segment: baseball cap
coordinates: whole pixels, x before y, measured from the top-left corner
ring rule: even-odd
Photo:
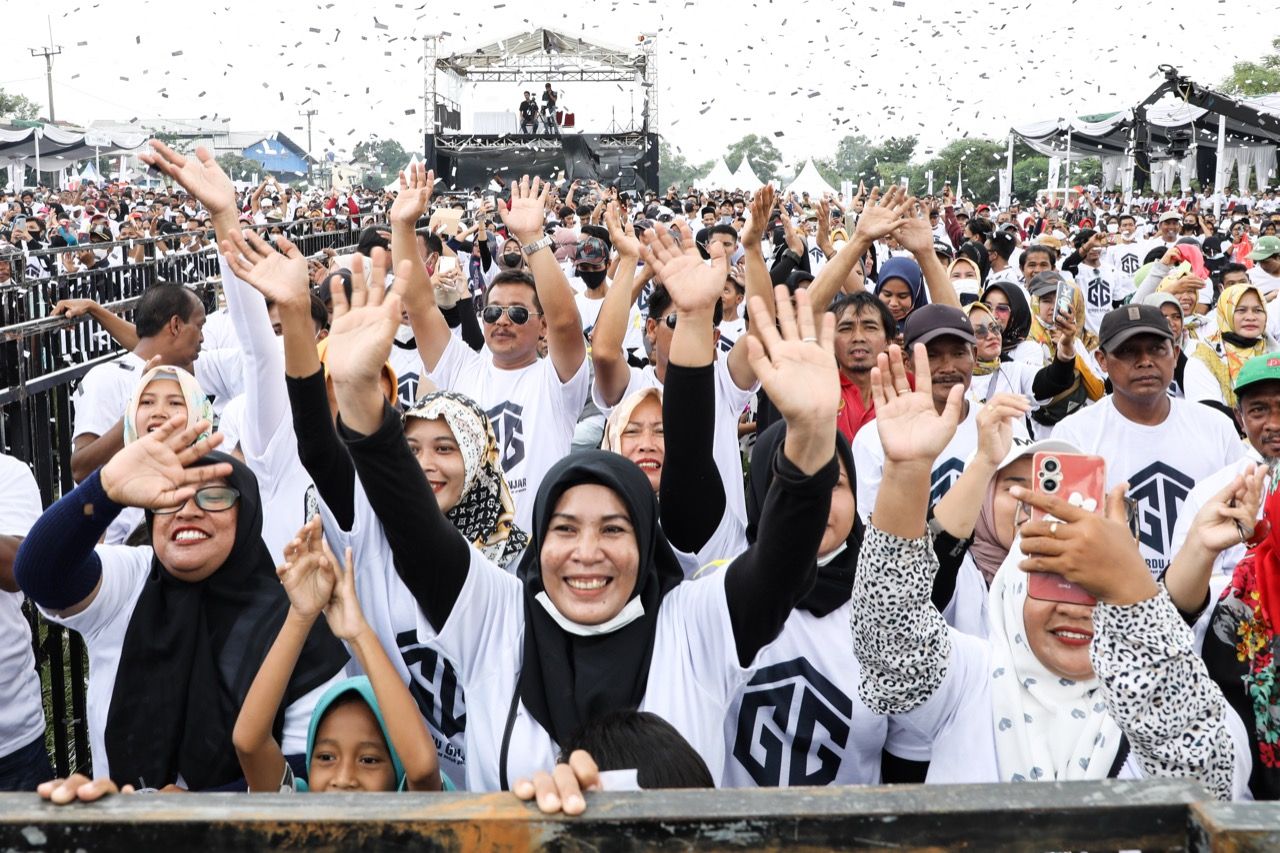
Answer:
[[[1159,309],[1163,305],[1171,305],[1177,309],[1180,315],[1184,315],[1183,309],[1178,301],[1171,293],[1165,292],[1157,292],[1146,295],[1142,300],[1142,304],[1151,305]]]
[[[1031,456],[1038,452],[1075,453],[1081,453],[1080,449],[1067,441],[1052,438],[1036,440],[1013,435],[1011,446],[997,467],[997,471],[1002,470],[1019,459]],[[970,462],[978,455],[976,448],[969,457]]]
[[[1043,271],[1034,276],[1027,285],[1028,292],[1034,298],[1056,291],[1060,283],[1064,282],[1065,278],[1059,273],[1055,271]]]
[[[577,244],[573,257],[575,264],[588,263],[607,263],[609,259],[609,250],[603,240],[597,237],[585,236]]]
[[[1182,221],[1182,214],[1175,210],[1168,210],[1161,214],[1158,220],[1159,223],[1172,220]]]
[[[950,260],[954,257],[954,251],[951,245],[940,239],[935,238],[933,245],[934,253],[945,257]]]
[[[1172,342],[1173,338],[1167,321],[1158,307],[1147,304],[1130,304],[1110,311],[1102,319],[1099,329],[1099,348],[1105,352],[1110,352],[1116,347],[1131,338],[1142,334],[1152,334]]]
[[[1256,242],[1254,250],[1247,256],[1252,260],[1262,260],[1273,256],[1280,253],[1280,238],[1273,236],[1263,236]]]
[[[1252,357],[1243,364],[1236,377],[1233,390],[1238,394],[1244,388],[1250,385],[1268,381],[1280,381],[1280,354],[1274,353],[1269,353]]]
[[[912,349],[916,343],[926,344],[934,339],[945,336],[957,337],[972,345],[976,343],[971,324],[962,310],[956,307],[938,304],[929,304],[921,307],[910,314],[904,326],[904,341],[908,350]]]

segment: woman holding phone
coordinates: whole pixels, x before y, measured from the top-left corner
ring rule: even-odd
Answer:
[[[933,741],[928,782],[1054,781],[1165,776],[1195,779],[1221,800],[1245,793],[1250,765],[1246,732],[1193,648],[1191,633],[1143,561],[1126,522],[1122,486],[1108,494],[1103,514],[1020,487],[1010,489],[1011,496],[1057,519],[1026,522],[990,585],[990,637],[984,640],[952,631],[928,599],[937,562],[927,534],[926,515],[933,457],[949,442],[960,417],[961,399],[955,390],[942,415],[933,407],[928,359],[922,346],[915,353],[915,391],[909,387],[900,349],[892,346],[872,372],[871,387],[886,457],[884,482],[859,557],[854,587],[853,643],[863,673],[859,695],[877,713],[892,714]],[[1053,573],[1073,582],[1098,601],[1091,606],[1030,598],[1027,572]],[[1219,546],[1225,529],[1236,530],[1231,516],[1198,515],[1195,535],[1208,547]]]

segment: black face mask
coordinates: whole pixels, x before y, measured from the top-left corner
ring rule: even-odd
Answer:
[[[588,288],[594,289],[599,287],[604,283],[606,276],[606,270],[580,270],[578,272],[578,276]]]
[[[502,255],[502,261],[505,266],[509,268],[518,268],[522,260],[520,252],[510,252]]]

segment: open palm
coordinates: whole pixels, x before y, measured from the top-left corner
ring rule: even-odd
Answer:
[[[772,185],[767,184],[756,193],[750,204],[745,226],[741,238],[743,245],[749,250],[756,248],[763,239],[764,229],[770,218],[776,199],[776,194]]]
[[[807,290],[796,291],[794,308],[786,288],[780,285],[775,292],[778,328],[774,324],[762,299],[754,296],[749,305],[753,333],[746,338],[750,363],[770,400],[789,423],[834,423],[840,402],[839,374],[834,355],[834,315],[823,312],[821,333],[817,334]]]
[[[903,190],[895,184],[881,197],[877,189],[873,189],[869,200],[859,217],[855,231],[869,241],[874,241],[885,237],[899,225],[910,206]]]
[[[336,579],[332,589],[332,594],[324,609],[325,615],[331,631],[338,639],[353,640],[368,627],[357,595],[354,576],[354,567],[351,549],[346,548],[343,563],[339,564],[328,545],[323,545],[330,567]]]
[[[400,172],[399,177],[400,189],[393,203],[389,214],[391,221],[413,225],[423,216],[431,201],[435,179],[434,171],[427,171],[423,164],[410,164],[407,169]]]
[[[196,442],[196,437],[210,427],[206,420],[186,427],[186,414],[178,414],[155,430],[124,447],[100,470],[100,481],[107,496],[118,504],[149,509],[164,509],[180,505],[190,498],[199,483],[231,475],[231,465],[223,463],[192,467],[196,461],[220,444],[223,436],[218,433]]]
[[[335,383],[378,383],[384,365],[389,356],[394,338],[401,321],[400,295],[405,278],[399,269],[393,292],[386,295],[382,285],[382,257],[375,258],[372,287],[367,285],[362,262],[357,255],[352,265],[352,302],[348,305],[342,286],[333,286],[334,318],[328,338],[326,364]],[[403,261],[406,274],[411,261]],[[381,256],[384,250],[374,249],[375,255]]]
[[[629,221],[622,221],[619,204],[615,201],[611,201],[608,205],[604,217],[612,245],[619,255],[630,258],[640,258],[641,241],[636,237],[633,227]]]
[[[139,155],[142,160],[173,179],[213,214],[235,209],[236,197],[234,186],[229,178],[218,165],[212,154],[202,146],[195,149],[195,158],[185,157],[158,140],[150,140],[153,151]]]
[[[257,233],[233,231],[220,247],[225,258],[237,277],[251,285],[272,302],[286,303],[294,300],[307,299],[309,290],[309,276],[306,260],[294,244],[282,236],[276,238],[276,244],[282,251],[274,251]]]
[[[899,223],[893,230],[893,235],[903,247],[915,255],[932,252],[934,236],[926,218],[908,216]]]
[[[728,272],[727,261],[720,246],[712,245],[712,264],[705,263],[696,247],[692,233],[686,224],[682,222],[677,224],[680,234],[679,245],[667,229],[658,228],[645,231],[643,255],[646,265],[651,267],[666,288],[677,310],[684,313],[710,308],[721,298]]]
[[[517,183],[512,186],[512,194],[508,206],[499,205],[499,212],[502,220],[509,230],[523,242],[540,239],[545,221],[546,199],[550,184],[543,184],[540,178],[534,178],[532,184],[527,174]]]
[[[878,366],[871,371],[871,392],[875,402],[876,422],[886,460],[902,463],[911,462],[932,463],[951,440],[959,423],[963,405],[960,384],[953,387],[943,414],[939,415],[933,402],[930,371],[924,345],[917,344],[915,352],[915,391],[908,384],[901,349],[895,344],[878,357]]]
[[[305,525],[285,548],[285,564],[277,568],[277,574],[294,610],[301,616],[313,618],[320,614],[331,598],[336,579],[323,544],[323,538],[319,515]]]

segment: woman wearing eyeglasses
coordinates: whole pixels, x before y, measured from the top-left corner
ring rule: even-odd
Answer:
[[[262,509],[255,475],[235,458],[214,451],[222,436],[197,437],[208,430],[208,421],[188,422],[184,412],[140,437],[46,511],[31,529],[16,558],[15,573],[21,588],[49,620],[82,633],[89,651],[88,723],[94,771],[101,785],[207,790],[234,786],[242,778],[231,739],[239,707],[288,610],[288,600],[275,575],[274,562],[262,540]],[[312,708],[322,688],[342,672],[348,657],[340,642],[319,622],[311,631],[274,728],[286,754],[302,757]],[[146,509],[150,544],[137,547],[97,545],[102,532],[126,505]]]

